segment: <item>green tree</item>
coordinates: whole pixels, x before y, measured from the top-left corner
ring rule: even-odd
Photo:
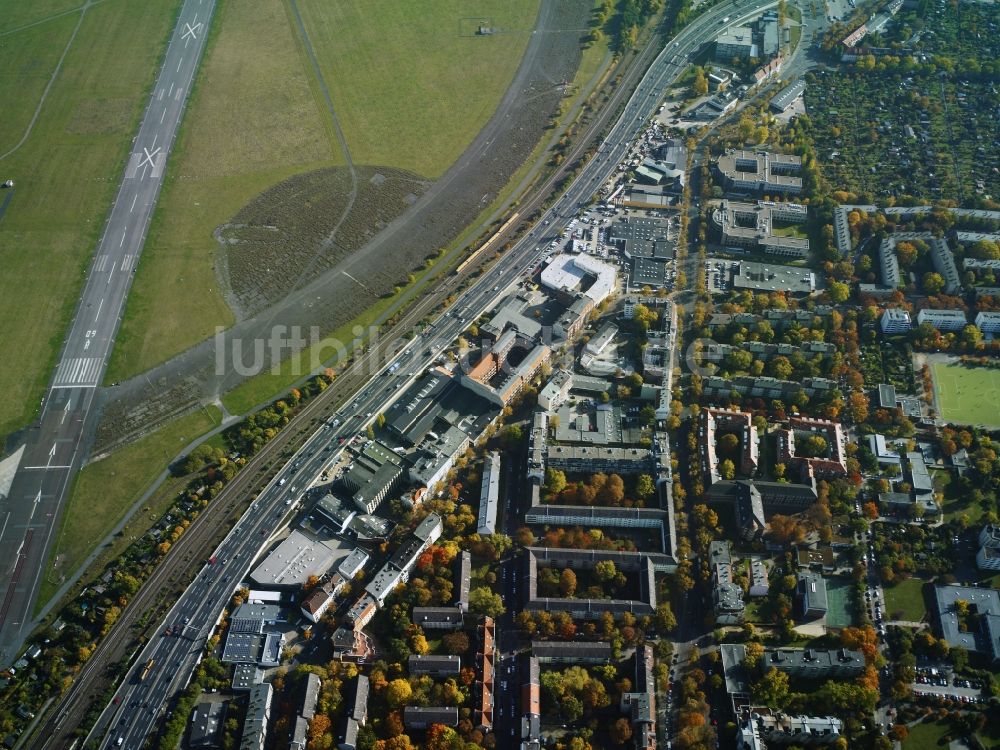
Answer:
[[[403,707],[412,698],[412,689],[410,683],[405,679],[401,678],[397,678],[388,683],[386,690],[386,700],[391,709],[397,709]]]
[[[735,466],[732,460],[728,459],[728,458],[719,463],[719,472],[724,480],[732,480],[735,476]]]
[[[564,472],[558,469],[552,468],[547,468],[545,474],[545,486],[552,494],[557,495],[563,491],[568,483]]]
[[[922,281],[922,287],[924,292],[929,295],[937,295],[944,289],[945,281],[941,275],[932,271],[924,274]]]
[[[495,618],[499,617],[506,612],[502,597],[498,594],[485,587],[478,587],[470,591],[469,598],[469,608],[473,613],[489,616]]]
[[[647,500],[655,494],[656,490],[655,484],[653,478],[648,474],[642,474],[637,477],[635,493],[641,500]]]
[[[696,96],[701,96],[707,93],[709,89],[707,77],[705,75],[704,70],[700,67],[696,67],[695,74],[692,83],[692,93]]]
[[[836,304],[846,302],[850,296],[850,287],[844,283],[835,281],[830,283],[827,291],[831,301]]]
[[[752,685],[751,692],[755,699],[764,705],[774,709],[782,708],[786,703],[789,692],[789,679],[787,674],[772,667],[765,672],[761,678]]]
[[[560,591],[564,597],[572,597],[575,593],[577,586],[577,577],[572,569],[566,568],[561,572],[559,585]]]
[[[596,563],[594,569],[594,574],[598,581],[602,583],[607,583],[613,580],[617,574],[617,568],[613,560],[603,560]]]
[[[625,744],[631,739],[633,734],[631,724],[626,718],[622,717],[613,722],[609,729],[609,737],[613,743],[620,746]]]

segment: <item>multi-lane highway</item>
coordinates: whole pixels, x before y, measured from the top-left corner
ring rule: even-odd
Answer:
[[[0,664],[7,665],[15,659],[30,628],[34,603],[71,481],[83,460],[96,417],[94,397],[102,378],[162,182],[165,163],[184,112],[187,98],[201,55],[216,0],[185,0],[166,51],[165,58],[148,104],[104,232],[96,250],[80,300],[37,423],[32,426],[9,496],[0,510],[0,573],[5,582],[0,601]]]
[[[665,89],[688,65],[688,57],[717,32],[722,18],[732,15],[727,23],[736,23],[776,4],[778,0],[762,0],[744,5],[724,4],[708,11],[673,39],[652,63],[602,147],[556,204],[540,218],[540,223],[503,255],[490,271],[392,359],[375,365],[364,386],[315,432],[267,486],[214,553],[215,563],[207,563],[170,611],[157,636],[136,657],[132,668],[90,735],[102,738],[102,747],[139,748],[171,696],[187,680],[222,609],[285,516],[294,510],[304,490],[342,450],[341,440],[359,434],[380,413],[469,326],[469,322],[487,310],[522,275],[529,274],[541,258],[552,235],[590,199],[616,170],[634,138],[641,133],[658,107]],[[144,679],[138,679],[151,659],[152,665]],[[168,627],[182,634],[162,635]],[[385,366],[399,364],[390,374]],[[444,289],[431,294],[445,295]]]

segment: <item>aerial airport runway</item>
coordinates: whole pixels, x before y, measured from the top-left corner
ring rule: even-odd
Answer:
[[[0,666],[7,666],[17,658],[25,637],[30,633],[34,604],[72,481],[81,464],[97,418],[93,400],[103,377],[155,204],[162,184],[165,165],[185,109],[188,94],[202,54],[216,0],[185,0],[148,104],[107,223],[95,252],[80,300],[37,423],[28,432],[25,449],[8,498],[0,506],[0,577],[5,581],[0,593]]]
[[[303,492],[343,450],[343,442],[359,434],[403,392],[481,314],[492,307],[511,285],[532,272],[548,248],[548,242],[560,235],[564,224],[579,213],[624,159],[633,140],[644,130],[663,98],[663,92],[688,67],[689,57],[717,32],[724,17],[732,15],[727,23],[735,24],[777,4],[778,0],[756,0],[744,4],[723,3],[692,22],[656,58],[626,105],[600,152],[589,162],[559,201],[541,216],[538,225],[509,250],[445,312],[404,347],[398,355],[371,369],[372,376],[321,428],[316,431],[274,477],[214,553],[205,550],[207,562],[161,623],[161,634],[170,626],[172,634],[154,637],[139,653],[126,677],[96,723],[87,740],[99,740],[99,748],[139,749],[165,711],[173,694],[187,682],[224,607],[289,512],[296,512]],[[153,660],[147,677],[140,679],[145,666]],[[47,747],[43,737],[36,747]]]

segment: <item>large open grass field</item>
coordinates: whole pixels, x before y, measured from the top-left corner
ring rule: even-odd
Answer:
[[[903,750],[937,750],[948,745],[942,744],[942,740],[949,730],[947,724],[939,722],[923,722],[909,727],[909,734],[906,741],[902,743]]]
[[[964,425],[973,425],[1000,426],[1000,369],[994,369],[953,364],[934,363],[932,366],[935,394],[941,418],[948,422]]]
[[[302,15],[355,163],[394,166],[431,178],[439,176],[459,155],[487,121],[517,69],[535,22],[540,0],[438,0],[432,3],[399,2],[395,0],[356,0],[334,3],[323,0],[298,0]],[[498,30],[494,35],[476,35],[480,23]]]
[[[0,224],[3,271],[0,275],[0,318],[3,322],[4,355],[0,361],[0,436],[28,422],[38,405],[53,366],[67,324],[75,306],[83,276],[109,208],[165,43],[173,26],[179,0],[106,0],[90,6],[42,107],[38,119],[23,146],[0,161],[0,176],[16,180],[15,194]],[[0,126],[0,155],[19,141],[79,17],[79,11],[46,20],[47,15],[80,6],[79,2],[0,0],[0,95],[6,120],[10,112],[11,124]]]
[[[328,119],[311,90],[311,78],[301,60],[292,27],[282,0],[223,0],[218,4],[212,35],[180,133],[135,280],[107,376],[109,382],[139,373],[213,334],[216,326],[229,326],[234,318],[221,293],[215,267],[220,247],[212,233],[261,191],[294,174],[343,162]]]
[[[221,251],[212,233],[264,190],[296,174],[344,163],[326,102],[288,4],[277,0],[223,0],[167,177],[167,181],[138,270],[107,378],[118,381],[146,370],[234,322],[216,273]],[[355,164],[403,168],[432,178],[440,175],[465,148],[493,112],[513,76],[527,42],[541,0],[451,0],[429,4],[389,1],[331,3],[306,0],[299,3],[305,25]],[[485,19],[506,33],[476,37],[470,19]]]
[[[84,467],[75,480],[69,501],[61,520],[59,533],[52,551],[49,569],[40,592],[38,606],[43,606],[58,588],[64,577],[73,574],[103,538],[113,530],[130,508],[189,443],[221,423],[221,413],[213,406],[174,421],[165,427]],[[165,511],[154,503],[146,506],[129,527],[111,546],[109,554],[119,553],[137,535],[142,535]],[[179,479],[163,485],[171,492],[162,500],[169,501],[178,490]]]

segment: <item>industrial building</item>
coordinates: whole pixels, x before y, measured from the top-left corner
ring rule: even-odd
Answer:
[[[256,585],[265,588],[290,589],[301,589],[311,576],[322,576],[332,569],[339,559],[346,554],[346,550],[339,549],[333,539],[324,540],[310,535],[299,529],[294,529],[250,574],[251,581]]]

